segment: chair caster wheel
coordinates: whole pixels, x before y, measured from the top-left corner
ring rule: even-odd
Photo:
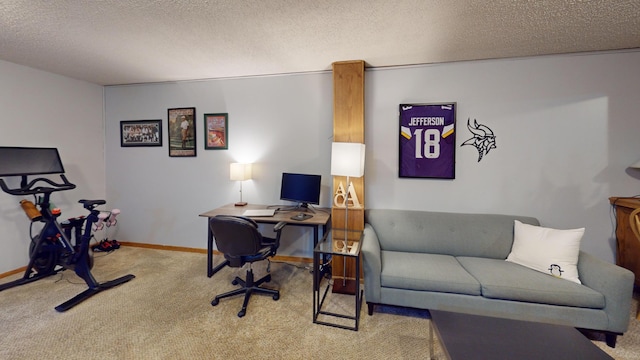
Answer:
[[[218,305],[219,303],[219,299],[215,298],[211,301],[211,305],[214,306]]]
[[[272,296],[273,300],[277,301],[278,299],[279,301],[279,294],[275,294]]]
[[[233,285],[237,285],[240,283],[236,280],[238,279],[233,279],[235,280],[232,280],[231,284]]]
[[[265,282],[268,283],[271,281],[271,274],[270,274],[265,278]]]
[[[239,316],[237,317],[243,318],[241,317],[245,316],[246,312],[245,310],[241,310],[237,315]]]

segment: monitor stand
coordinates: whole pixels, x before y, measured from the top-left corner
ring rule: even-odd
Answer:
[[[313,215],[308,214],[301,212],[299,213],[297,213],[297,214],[290,217],[291,220],[302,221],[309,219],[313,217]]]
[[[306,220],[313,217],[313,215],[306,213],[309,212],[315,214],[316,212],[309,204],[305,203],[301,203],[296,206],[291,208],[290,212],[291,211],[297,212],[298,213],[290,217],[291,220],[302,221]]]
[[[295,210],[303,212],[309,212],[313,214],[317,213],[316,212],[313,208],[312,206],[311,206],[307,203],[300,203],[296,208]]]
[[[300,203],[297,205],[293,206],[289,206],[281,208],[278,209],[280,210],[290,212],[294,211],[315,214],[316,210],[310,205],[306,203]]]

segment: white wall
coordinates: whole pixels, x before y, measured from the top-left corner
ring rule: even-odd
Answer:
[[[82,198],[105,198],[104,130],[103,113],[103,87],[18,65],[0,60],[0,146],[58,147],[69,181],[77,185],[76,189],[52,194],[51,200],[63,211],[63,217],[70,217],[87,213],[76,201]],[[0,191],[0,227],[2,234],[0,257],[0,273],[16,269],[28,263],[29,230],[29,221],[19,205],[20,198]],[[6,178],[12,184],[20,183],[17,178]],[[54,175],[53,180],[60,179]]]
[[[332,133],[332,76],[329,72],[299,75],[262,77],[131,86],[107,87],[105,91],[106,122],[107,193],[110,202],[123,211],[117,235],[119,239],[136,242],[205,248],[207,223],[199,214],[225,204],[239,201],[239,182],[229,181],[229,164],[233,162],[253,162],[253,179],[243,183],[243,200],[252,203],[279,204],[281,172],[297,172],[323,175],[321,206],[329,206],[331,180],[329,176],[329,158]],[[167,108],[196,107],[197,157],[168,157]],[[163,131],[163,147],[120,147],[120,120],[162,119]],[[204,113],[228,113],[228,150],[204,150]],[[297,256],[310,256],[312,249],[312,236],[310,230],[288,227],[279,253]]]
[[[640,188],[640,174],[625,168],[640,159],[640,120],[640,51],[482,61],[370,70],[365,77],[366,187],[366,207],[419,209],[443,211],[519,214],[538,217],[543,225],[559,228],[587,227],[582,249],[608,261],[614,261],[613,229],[608,196],[635,196]],[[106,87],[106,144],[108,201],[124,211],[118,235],[122,240],[203,248],[206,243],[206,221],[197,215],[215,207],[238,200],[237,183],[228,180],[229,163],[237,161],[256,163],[255,179],[244,184],[244,199],[252,203],[278,204],[280,174],[284,171],[316,173],[323,175],[323,206],[330,205],[329,163],[332,128],[332,80],[329,72],[323,73],[131,86]],[[456,180],[400,179],[397,175],[398,152],[398,103],[458,102]],[[169,158],[167,144],[167,108],[196,106],[198,153],[196,158]],[[119,120],[163,119],[164,144],[162,148],[120,148]],[[203,113],[229,112],[229,151],[203,150]],[[469,118],[490,127],[497,137],[497,147],[479,162],[476,148],[459,145],[472,136],[465,124]],[[291,229],[280,254],[311,256],[310,233]]]
[[[367,73],[366,103],[367,107],[366,141],[367,145],[366,191],[367,207],[421,209],[441,211],[519,214],[537,217],[543,225],[558,228],[587,227],[581,249],[609,261],[614,261],[615,245],[608,196],[632,196],[640,193],[640,172],[628,171],[627,167],[640,159],[640,52],[631,52],[584,55],[568,55],[506,60],[479,61],[371,71]],[[457,101],[457,125],[456,180],[398,179],[397,131],[398,103],[440,102]],[[479,162],[475,147],[460,145],[473,136],[466,127],[467,119],[476,120],[492,129],[496,136],[497,148],[492,150]]]
[[[468,212],[513,213],[536,216],[544,225],[562,228],[586,226],[583,249],[605,260],[614,261],[613,222],[607,197],[640,194],[640,172],[626,168],[640,159],[640,51],[581,55],[567,55],[508,60],[496,60],[372,70],[366,71],[366,207],[371,208],[400,208]],[[323,207],[330,204],[329,158],[332,129],[332,74],[325,73],[129,86],[106,87],[105,96],[100,86],[0,61],[1,146],[58,146],[70,180],[78,185],[77,189],[54,194],[53,200],[63,211],[63,217],[84,213],[76,201],[81,198],[107,198],[108,205],[124,210],[116,236],[121,240],[204,248],[206,239],[206,221],[197,215],[211,208],[238,200],[238,184],[228,180],[228,163],[236,161],[255,162],[254,179],[244,184],[244,199],[254,203],[278,203],[280,173],[286,171],[323,174]],[[398,103],[452,101],[458,102],[457,144],[472,136],[465,126],[468,117],[490,127],[497,135],[497,147],[478,163],[476,149],[466,146],[457,148],[456,180],[401,179],[397,177]],[[28,221],[18,204],[20,198],[0,192],[0,228],[4,233],[0,258],[0,274],[27,264]],[[168,158],[166,131],[166,108],[196,106],[197,116],[198,156],[194,158]],[[119,120],[163,119],[164,143],[162,148],[120,148]],[[229,112],[230,150],[203,150],[203,113]],[[309,256],[311,252],[309,231],[289,229],[282,254]],[[103,100],[107,127],[103,123]]]

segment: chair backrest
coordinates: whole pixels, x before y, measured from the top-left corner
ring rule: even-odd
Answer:
[[[210,228],[215,239],[217,249],[227,256],[235,257],[255,255],[262,249],[262,236],[258,230],[257,224],[252,220],[248,218],[233,216],[220,215],[210,218],[209,223]]]
[[[638,208],[631,212],[629,220],[630,226],[638,241],[640,241],[640,208]]]

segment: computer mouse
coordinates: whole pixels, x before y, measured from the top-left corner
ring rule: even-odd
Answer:
[[[305,215],[304,213],[299,213],[295,216],[299,219],[304,219]]]

